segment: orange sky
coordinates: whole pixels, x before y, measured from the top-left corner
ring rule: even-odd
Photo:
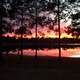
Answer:
[[[57,27],[58,30],[58,26],[56,24],[54,27],[54,30],[51,30],[47,27],[40,27],[38,26],[37,30],[37,34],[40,39],[42,37],[47,38],[58,38],[59,37],[59,33],[58,32],[54,32],[54,31]],[[66,28],[70,23],[70,19],[67,23],[63,22],[62,21],[60,26],[61,32],[61,38],[65,38],[63,37],[68,38],[73,38],[70,33],[69,36],[66,32],[65,34],[65,28],[66,30],[65,26]],[[31,33],[33,34],[29,35],[24,34],[23,37],[24,38],[33,38],[31,37],[35,38],[35,27],[31,29]],[[16,38],[18,38],[22,35],[17,35],[13,33],[7,33],[2,36],[8,36],[12,37],[16,36]]]

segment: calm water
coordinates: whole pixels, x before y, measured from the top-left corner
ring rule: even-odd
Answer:
[[[58,48],[54,49],[55,48],[51,49],[45,48],[43,49],[37,49],[39,50],[31,49],[22,49],[23,51],[23,55],[30,56],[35,56],[35,55],[37,51],[37,55],[40,56],[49,56],[58,57],[59,53],[59,49]],[[60,48],[61,50],[61,56],[64,57],[80,57],[80,47],[76,47],[74,48]],[[4,51],[3,54],[7,54],[5,53],[12,54],[19,54],[20,55],[21,54],[21,50],[20,49],[17,49],[9,51]]]

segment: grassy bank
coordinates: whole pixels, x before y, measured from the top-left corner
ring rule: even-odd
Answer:
[[[35,58],[37,57],[27,56],[23,56],[23,57],[16,55],[9,55],[7,56],[3,55],[3,58],[1,62],[0,60],[0,80],[19,80],[17,79],[22,80],[53,80],[51,79],[56,80],[79,80],[80,78],[80,58],[63,58],[59,61],[57,57],[42,57],[42,56]]]

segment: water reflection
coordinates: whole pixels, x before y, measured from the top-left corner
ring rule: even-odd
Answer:
[[[48,56],[59,57],[59,49],[57,48],[47,49],[49,48],[46,48],[42,49],[18,49],[12,50],[8,51],[10,50],[1,52],[4,54],[10,54],[21,55],[22,54],[28,56]],[[80,47],[76,47],[72,48],[60,48],[61,50],[61,57],[80,57]]]

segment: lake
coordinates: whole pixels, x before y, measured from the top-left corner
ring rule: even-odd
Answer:
[[[1,52],[4,54],[14,54],[18,55],[16,54],[20,55],[22,50],[22,54],[26,56],[35,56],[37,53],[37,56],[45,56],[58,57],[59,55],[59,49],[57,48],[50,48],[52,49],[47,48],[39,49],[40,48],[36,49],[28,49],[24,48],[26,49],[17,49],[5,51]],[[72,58],[80,57],[80,47],[75,47],[73,48],[60,48],[61,52],[61,56],[64,57],[74,57]]]

